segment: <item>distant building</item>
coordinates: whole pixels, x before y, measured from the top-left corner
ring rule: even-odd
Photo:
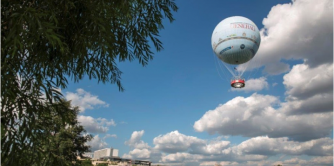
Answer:
[[[91,160],[94,156],[94,152],[90,152],[82,154],[83,157],[91,158]]]
[[[104,148],[106,149],[102,149],[100,150],[94,151],[93,158],[96,159],[105,158],[118,157],[118,149],[108,148]]]

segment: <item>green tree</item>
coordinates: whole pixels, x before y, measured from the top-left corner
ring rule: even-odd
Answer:
[[[57,88],[65,89],[69,79],[79,82],[85,75],[90,79],[95,79],[99,82],[117,84],[119,90],[123,90],[121,82],[121,72],[117,67],[117,61],[129,61],[138,60],[144,67],[153,57],[152,44],[158,52],[162,49],[162,42],[158,39],[160,30],[163,29],[163,20],[165,16],[170,22],[174,20],[172,12],[177,11],[177,7],[173,0],[105,0],[94,1],[88,0],[2,0],[1,5],[1,127],[2,132],[1,139],[1,145],[3,165],[30,165],[32,156],[41,161],[45,160],[46,154],[45,147],[52,145],[38,146],[53,136],[48,130],[48,120],[59,116],[63,123],[71,123],[72,119],[67,117],[63,111],[67,108]],[[57,161],[50,158],[57,156],[48,156],[48,161]],[[35,163],[39,166],[44,163]],[[48,118],[53,112],[54,116]],[[23,156],[25,153],[30,155]],[[18,160],[22,158],[27,160]]]
[[[98,166],[108,166],[108,164],[106,163],[99,163]]]
[[[81,162],[77,165],[84,166],[93,166],[92,161],[90,160],[82,160],[84,161],[79,161]]]
[[[25,149],[22,151],[16,151],[15,161],[11,161],[5,154],[2,160],[2,165],[43,165],[47,166],[52,165],[73,165],[73,161],[77,161],[76,160],[77,155],[82,156],[82,154],[89,151],[89,147],[85,143],[92,139],[91,135],[86,134],[84,129],[77,120],[78,107],[71,108],[70,102],[63,101],[63,103],[54,103],[52,108],[56,108],[61,109],[62,114],[67,117],[66,122],[63,121],[62,116],[59,116],[60,110],[57,111],[55,110],[35,116],[35,125],[41,130],[35,130],[31,131],[34,138],[39,140],[34,142],[28,141],[24,141],[28,145],[24,145],[29,149]],[[19,125],[15,127],[20,131],[24,131],[24,126]],[[14,143],[22,143],[18,141]]]
[[[48,128],[44,131],[49,131],[46,133],[50,133],[54,136],[50,138],[42,145],[43,149],[46,153],[45,158],[43,158],[41,163],[46,166],[51,165],[72,165],[72,161],[76,161],[78,155],[79,156],[83,157],[82,154],[89,151],[89,147],[85,143],[91,140],[92,136],[85,133],[83,126],[81,126],[77,120],[77,115],[79,111],[78,107],[71,108],[70,102],[63,103],[68,107],[65,113],[68,118],[70,118],[69,123],[64,123],[61,117],[57,115],[57,112],[52,113],[51,115],[47,117],[49,123]],[[44,121],[37,121],[43,125],[47,122]]]

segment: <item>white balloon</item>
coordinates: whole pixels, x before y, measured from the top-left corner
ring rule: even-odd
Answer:
[[[215,28],[212,35],[211,42],[213,51],[217,55],[219,59],[226,63],[236,65],[245,63],[252,59],[255,55],[260,45],[261,40],[259,31],[256,25],[252,21],[247,18],[239,16],[232,16],[234,17],[229,17],[221,21]]]

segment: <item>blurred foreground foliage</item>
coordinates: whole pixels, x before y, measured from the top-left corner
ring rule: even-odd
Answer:
[[[78,82],[85,76],[98,82],[116,84],[121,92],[123,88],[121,82],[121,72],[117,67],[117,61],[130,61],[137,60],[144,66],[154,57],[150,42],[158,52],[162,49],[162,42],[158,39],[160,30],[163,29],[163,19],[174,20],[172,13],[178,9],[173,0],[100,0],[96,1],[86,0],[2,0],[1,5],[1,130],[1,153],[2,165],[18,165],[22,166],[29,165],[73,165],[74,156],[72,155],[74,151],[83,152],[88,148],[83,144],[91,138],[80,134],[84,129],[78,124],[76,118],[77,108],[72,108],[69,103],[65,101],[59,89],[66,88],[69,79]]]

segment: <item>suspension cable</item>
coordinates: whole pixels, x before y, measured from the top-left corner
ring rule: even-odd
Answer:
[[[217,72],[220,77],[220,78],[224,80],[228,78],[227,77],[225,73],[224,71],[223,73],[223,69],[222,71],[220,64],[219,65],[219,61],[217,62],[217,58],[215,54],[213,52],[212,56],[213,55],[215,65]],[[223,78],[220,73],[217,66],[217,63],[218,63],[218,64],[220,67],[220,69],[224,75],[225,77],[225,79],[223,79]]]
[[[224,65],[227,70],[228,68],[229,73],[230,72],[235,78],[236,76],[232,70],[231,72],[231,70],[223,61],[223,65]]]

